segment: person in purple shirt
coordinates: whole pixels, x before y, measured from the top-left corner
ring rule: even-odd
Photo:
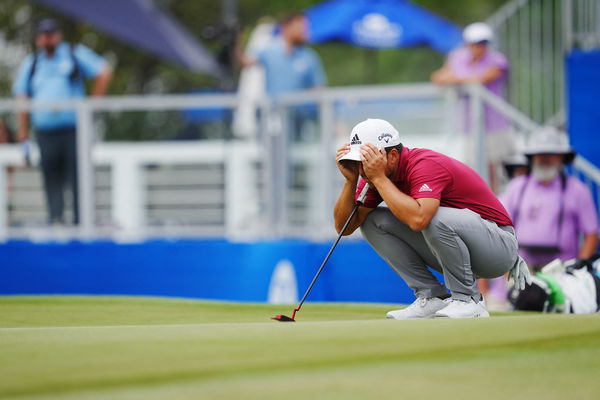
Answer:
[[[598,245],[598,219],[591,193],[587,186],[574,177],[568,176],[563,171],[564,165],[569,163],[574,159],[575,153],[569,146],[567,136],[553,128],[546,127],[534,133],[530,144],[524,153],[530,159],[530,173],[516,178],[511,181],[501,199],[512,218],[520,245],[520,253],[531,269],[537,270],[556,258],[567,260],[575,258],[583,259],[592,256],[596,252]]]
[[[487,24],[478,22],[468,25],[463,32],[464,46],[452,51],[449,55],[446,63],[431,75],[431,82],[441,86],[475,83],[484,85],[487,89],[498,96],[503,97],[504,87],[508,71],[509,64],[506,58],[502,53],[489,49],[489,45],[494,36],[492,30]],[[509,132],[509,124],[505,117],[490,107],[485,106],[484,123],[486,134],[486,147],[490,170],[489,175],[492,189],[497,190],[501,160],[515,152],[514,143]],[[469,103],[463,99],[463,133],[470,133]]]

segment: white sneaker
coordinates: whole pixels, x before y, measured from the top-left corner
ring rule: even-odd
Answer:
[[[486,318],[490,316],[486,308],[485,303],[483,300],[477,303],[472,299],[468,302],[452,299],[446,307],[434,313],[436,317],[459,318]]]
[[[480,317],[490,317],[489,312],[488,312],[485,300],[482,295],[482,297],[479,303],[478,304],[482,310],[482,314],[484,314]]]
[[[447,306],[447,301],[435,297],[430,298],[418,298],[410,305],[404,309],[391,311],[385,315],[389,319],[403,320],[407,319],[434,318],[436,312]]]

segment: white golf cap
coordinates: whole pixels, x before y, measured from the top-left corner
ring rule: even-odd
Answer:
[[[469,25],[464,29],[463,34],[463,38],[466,43],[471,44],[479,43],[484,42],[489,42],[493,40],[494,35],[492,30],[490,26],[485,23],[480,22],[476,22]]]
[[[396,146],[400,144],[400,139],[398,131],[387,121],[380,119],[368,119],[357,124],[352,130],[350,136],[350,151],[339,160],[348,160],[361,161],[360,150],[361,145],[371,144],[379,149]]]

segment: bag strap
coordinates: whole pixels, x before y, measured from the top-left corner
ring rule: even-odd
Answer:
[[[562,230],[564,219],[564,200],[567,183],[567,177],[565,173],[561,171],[560,173],[561,183],[561,191],[560,200],[558,221],[557,234],[557,247],[561,248],[559,244],[560,242],[560,237]]]
[[[75,55],[75,47],[73,44],[69,44],[69,51],[73,67],[71,73],[69,74],[69,78],[72,84],[76,82],[82,78],[81,74],[81,70],[79,64]]]
[[[82,79],[81,69],[76,57],[75,52],[75,46],[69,43],[69,52],[73,67],[69,75],[69,81],[74,85],[77,81],[81,81]],[[33,97],[33,78],[37,68],[38,60],[38,55],[36,51],[33,55],[33,61],[28,75],[26,91],[27,94],[30,98]]]
[[[522,205],[522,201],[527,188],[529,185],[531,179],[531,175],[529,174],[525,176],[524,183],[523,183],[520,189],[519,194],[517,198],[516,208],[514,214],[513,220],[513,224],[516,228],[517,225],[521,210]]]
[[[38,58],[37,52],[33,52],[33,60],[28,76],[26,89],[26,93],[30,98],[33,97],[33,84],[32,86],[33,77],[37,68]]]

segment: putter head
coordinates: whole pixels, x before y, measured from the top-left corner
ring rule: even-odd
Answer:
[[[276,320],[280,322],[294,322],[296,321],[292,318],[284,315],[276,315],[276,316],[271,318],[271,319]]]

